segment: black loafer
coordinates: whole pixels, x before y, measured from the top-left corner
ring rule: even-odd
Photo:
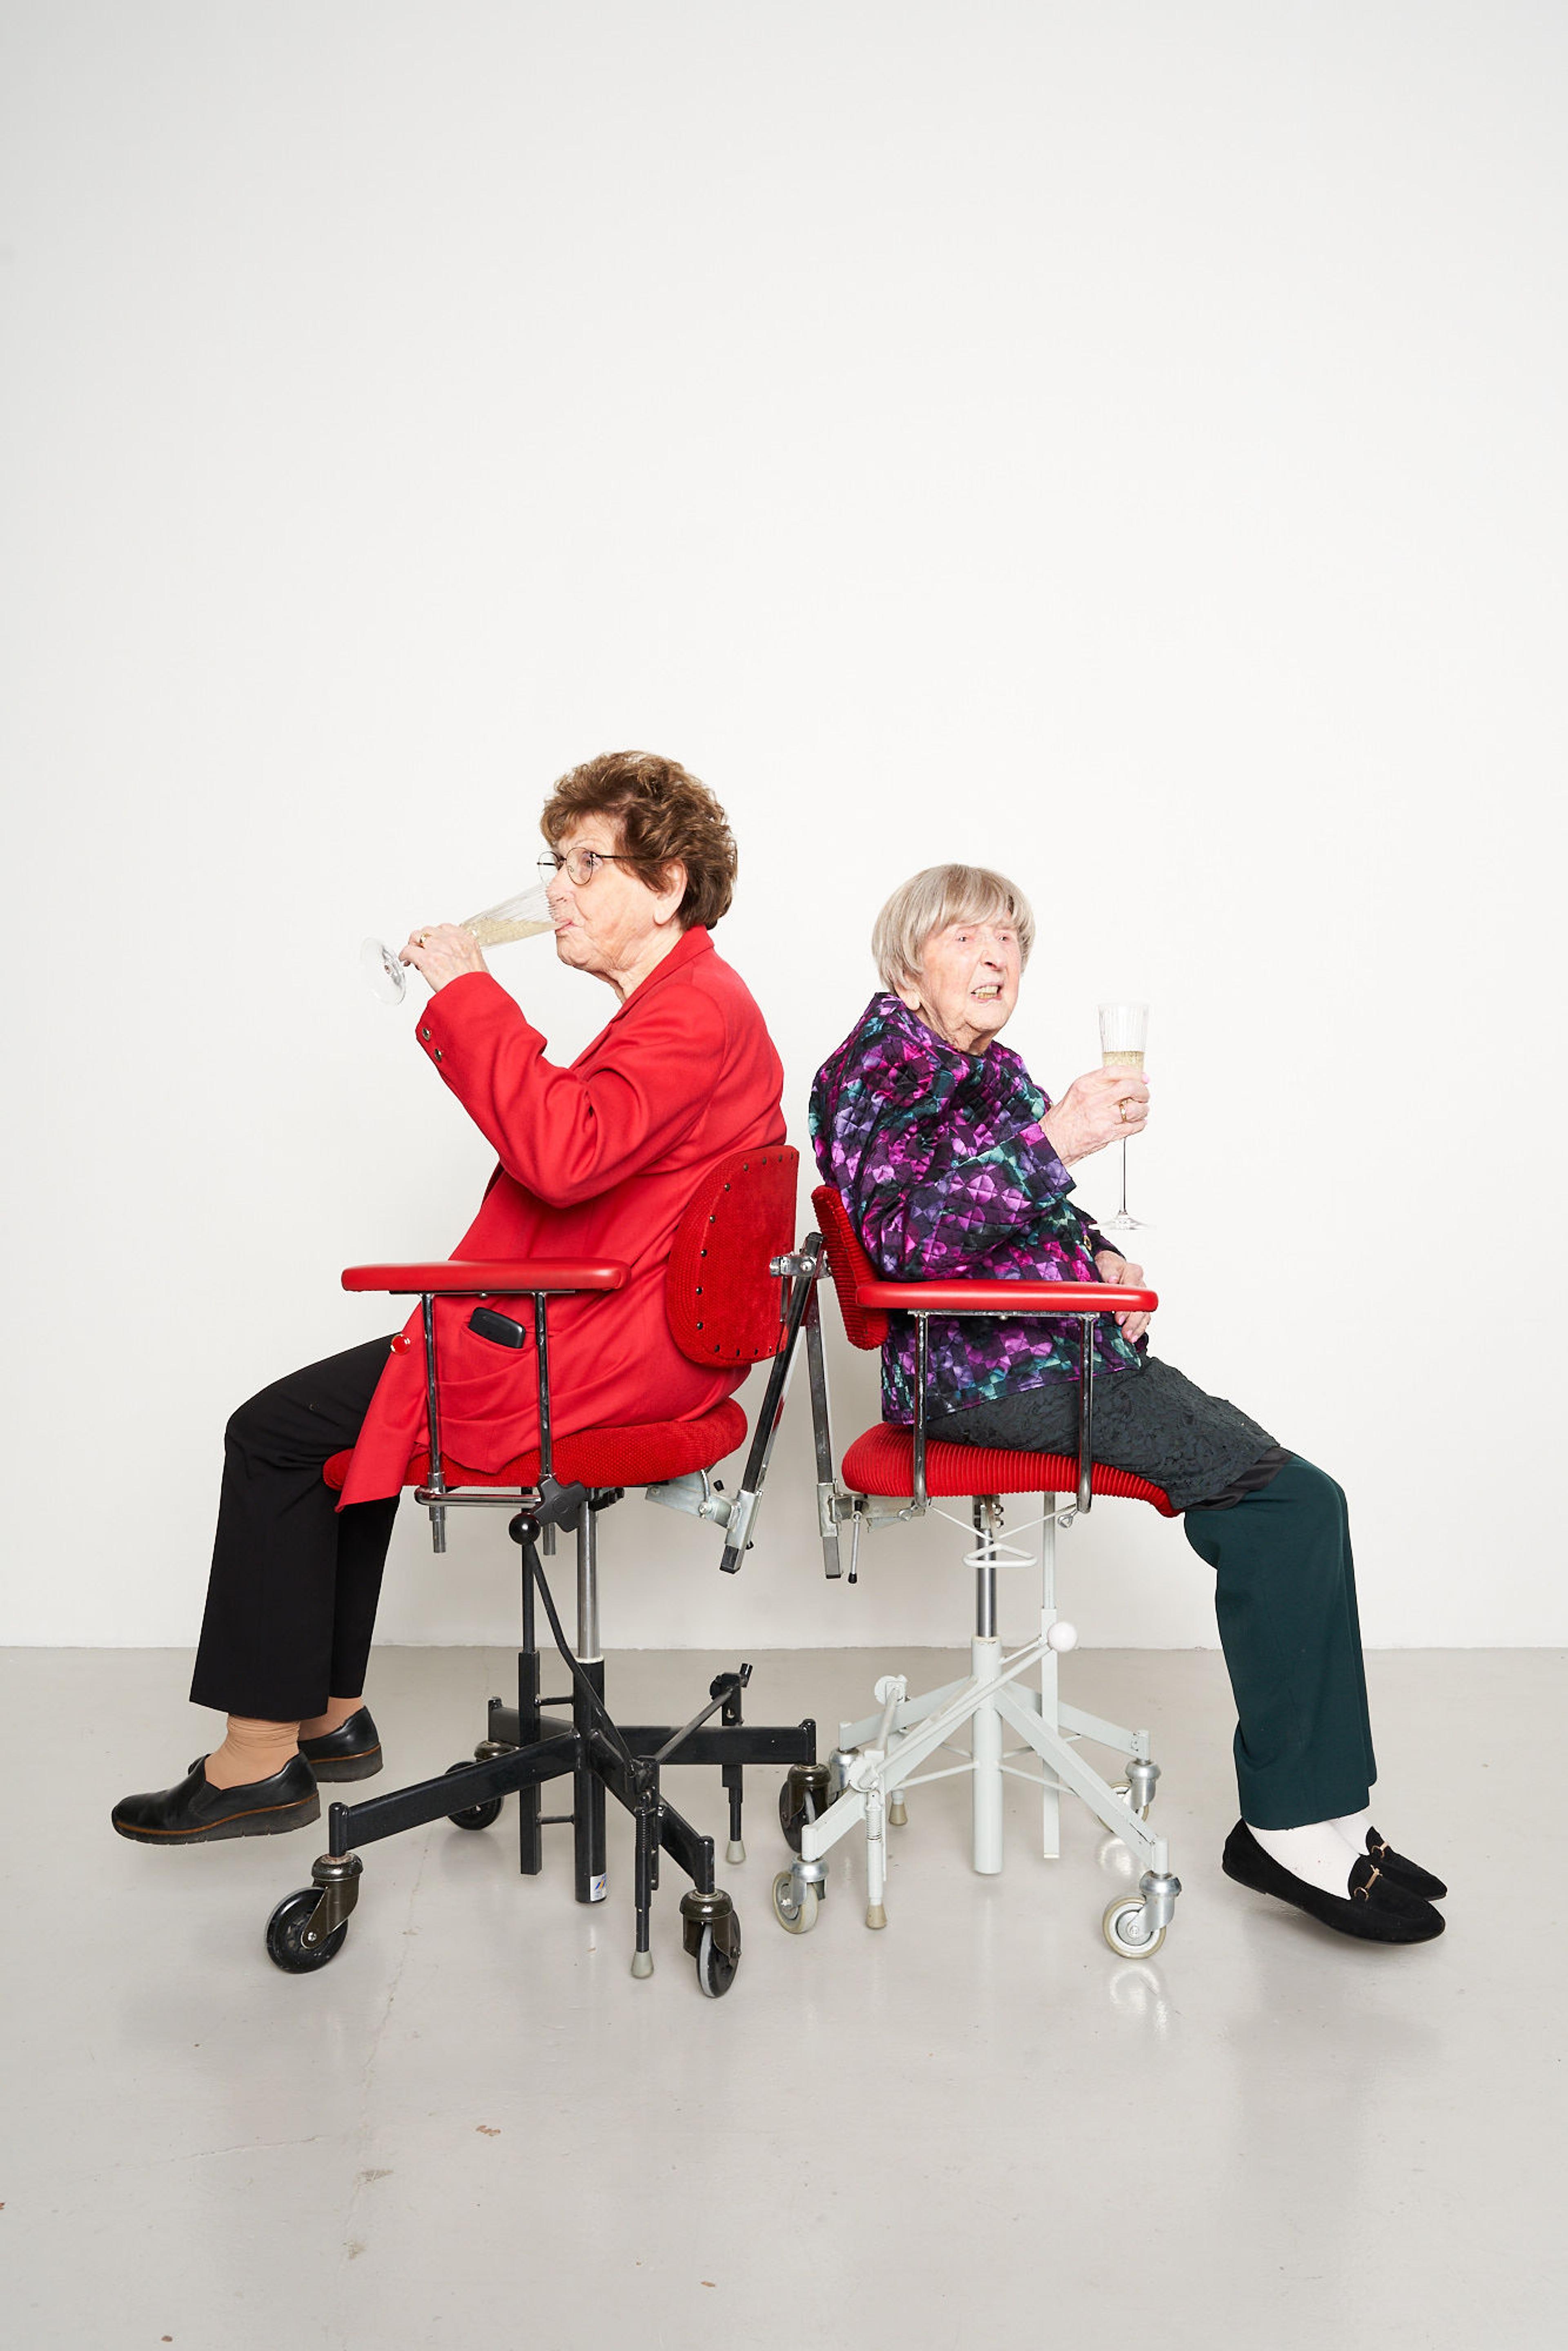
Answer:
[[[299,1742],[299,1750],[318,1781],[352,1781],[371,1777],[382,1770],[382,1757],[379,1734],[369,1708],[361,1707],[334,1731]]]
[[[1449,1889],[1442,1880],[1394,1851],[1374,1827],[1367,1832],[1366,1852],[1385,1876],[1406,1891],[1433,1903],[1446,1896]]]
[[[219,1790],[207,1782],[201,1758],[184,1781],[167,1790],[128,1796],[112,1808],[111,1823],[119,1834],[136,1841],[166,1844],[183,1844],[285,1832],[319,1820],[321,1806],[311,1770],[298,1755],[275,1774],[260,1782]]]
[[[1445,1930],[1446,1920],[1432,1906],[1393,1884],[1370,1856],[1358,1856],[1350,1865],[1344,1899],[1329,1894],[1291,1874],[1265,1852],[1244,1823],[1239,1821],[1227,1841],[1221,1862],[1225,1874],[1237,1882],[1291,1905],[1333,1930],[1364,1941],[1406,1946],[1433,1939]]]

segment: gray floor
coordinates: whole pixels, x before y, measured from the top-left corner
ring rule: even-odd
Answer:
[[[894,1845],[886,1934],[863,1929],[857,1862],[841,1862],[818,1932],[795,1940],[771,1921],[768,1888],[782,1853],[759,1774],[746,1865],[722,1872],[744,1913],[746,1963],[727,2000],[705,2002],[681,1954],[671,1875],[661,1895],[653,1981],[630,1980],[625,1836],[612,1828],[611,1901],[593,1912],[572,1904],[566,1831],[554,1832],[543,1880],[520,1882],[507,1823],[477,1836],[441,1827],[374,1847],[347,1948],[324,1973],[286,1979],[262,1955],[259,1929],[277,1897],[306,1880],[320,1831],[171,1855],[129,1846],[107,1829],[114,1795],[166,1780],[204,1740],[205,1719],[183,1708],[187,1659],[171,1652],[28,1652],[3,1658],[8,1810],[7,2063],[0,2211],[11,2341],[32,2351],[214,2351],[627,2342],[746,2351],[875,2340],[945,2351],[1003,2326],[1037,2339],[1188,2346],[1530,2347],[1562,2341],[1564,1901],[1545,1804],[1557,1802],[1564,1660],[1548,1653],[1387,1654],[1371,1660],[1385,1830],[1453,1879],[1449,1934],[1414,1953],[1355,1948],[1228,1884],[1216,1863],[1234,1812],[1223,1669],[1213,1655],[1104,1653],[1068,1660],[1067,1692],[1100,1711],[1155,1725],[1162,1818],[1186,1888],[1166,1949],[1143,1965],[1113,1959],[1097,1924],[1127,1865],[1074,1810],[1061,1863],[1038,1860],[1030,1792],[1012,1785],[1008,1869],[984,1881],[967,1868],[963,1783],[918,1792]],[[492,1652],[383,1652],[371,1691],[400,1782],[461,1756],[509,1661]],[[921,1687],[954,1668],[938,1654],[833,1652],[760,1657],[749,1703],[758,1719],[862,1711],[873,1673],[898,1666]],[[690,1711],[718,1659],[634,1654],[612,1663],[612,1694],[643,1716]],[[721,1832],[714,1776],[677,1774],[674,1799]]]

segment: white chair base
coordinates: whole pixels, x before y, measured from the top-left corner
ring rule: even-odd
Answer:
[[[1145,1825],[1158,1775],[1146,1729],[1123,1728],[1060,1701],[1057,1657],[1077,1639],[1053,1605],[1056,1511],[1043,1518],[1040,1635],[1009,1653],[996,1634],[996,1575],[998,1563],[1020,1563],[1029,1557],[998,1543],[1000,1501],[987,1496],[974,1504],[978,1545],[967,1559],[977,1569],[977,1621],[968,1676],[912,1698],[904,1677],[884,1677],[874,1686],[880,1711],[840,1729],[840,1748],[830,1766],[838,1793],[822,1814],[801,1824],[800,1859],[775,1882],[775,1910],[782,1924],[799,1934],[814,1924],[830,1850],[861,1823],[866,1833],[867,1926],[886,1926],[887,1827],[904,1824],[904,1791],[946,1777],[970,1777],[975,1870],[995,1876],[1003,1865],[1003,1781],[1009,1774],[1040,1786],[1042,1804],[1041,1853],[1049,1860],[1060,1854],[1060,1807],[1062,1790],[1079,1798],[1143,1865],[1138,1894],[1112,1903],[1103,1922],[1107,1942],[1124,1957],[1150,1957],[1163,1940],[1180,1886],[1169,1872],[1166,1842]],[[1077,1743],[1085,1740],[1125,1756],[1129,1767],[1123,1785],[1111,1785],[1085,1762]],[[927,1760],[948,1752],[959,1759],[923,1771]],[[968,1747],[956,1743],[967,1725]]]

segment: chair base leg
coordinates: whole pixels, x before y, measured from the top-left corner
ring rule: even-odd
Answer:
[[[971,1675],[925,1694],[899,1698],[889,1682],[877,1685],[886,1700],[881,1713],[842,1727],[833,1771],[842,1792],[821,1816],[803,1824],[800,1855],[815,1870],[845,1835],[863,1824],[867,1856],[867,1924],[885,1926],[886,1825],[907,1818],[904,1792],[927,1779],[967,1774],[971,1781],[974,1867],[982,1875],[997,1875],[1003,1865],[1003,1777],[1009,1772],[1041,1788],[1046,1858],[1059,1850],[1058,1820],[1061,1791],[1077,1796],[1162,1886],[1169,1876],[1166,1844],[1145,1825],[1146,1802],[1158,1771],[1150,1764],[1148,1732],[1123,1728],[1058,1702],[1054,1653],[1046,1645],[1047,1622],[1040,1639],[1008,1655],[995,1636],[976,1635],[971,1643]],[[1083,1761],[1076,1741],[1085,1737],[1128,1758],[1134,1790],[1125,1793],[1113,1787]],[[960,1761],[922,1774],[921,1767],[967,1725],[969,1744]],[[1021,1771],[1004,1751],[1003,1731],[1013,1731],[1040,1761],[1040,1772]],[[1040,1687],[1026,1687],[1022,1673],[1040,1663]]]
[[[1001,1649],[998,1638],[976,1636],[971,1643],[971,1677],[977,1688],[970,1720],[973,1865],[977,1874],[998,1875],[1003,1865],[1002,1720],[989,1690],[999,1676]]]

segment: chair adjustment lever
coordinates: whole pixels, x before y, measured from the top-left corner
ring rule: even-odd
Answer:
[[[717,1676],[710,1685],[710,1702],[670,1737],[647,1761],[656,1767],[673,1757],[689,1736],[709,1719],[714,1713],[738,1698],[740,1690],[749,1682],[752,1670],[750,1664],[743,1662],[737,1672],[725,1672]]]
[[[539,1499],[528,1513],[541,1527],[558,1527],[570,1531],[576,1527],[580,1510],[588,1499],[588,1489],[580,1482],[574,1481],[562,1485],[552,1477],[543,1476],[539,1484]]]
[[[706,1471],[695,1471],[659,1481],[645,1488],[644,1499],[727,1527],[735,1504],[724,1492],[722,1481],[712,1479]]]

